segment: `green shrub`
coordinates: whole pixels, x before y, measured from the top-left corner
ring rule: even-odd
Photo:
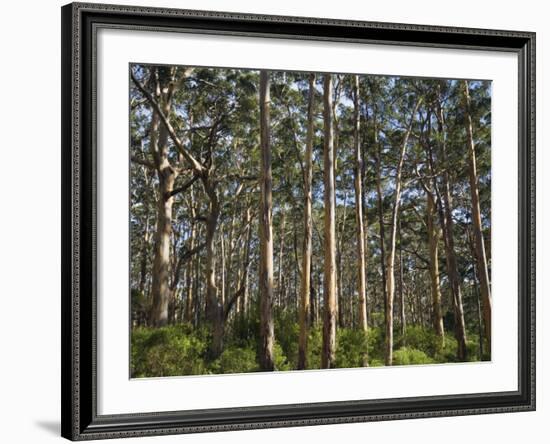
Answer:
[[[435,362],[442,363],[457,362],[457,356],[458,344],[455,338],[452,334],[452,332],[447,332],[444,338],[443,345],[434,355]]]
[[[434,363],[434,360],[427,355],[423,351],[413,348],[407,347],[403,347],[398,350],[394,351],[393,356],[393,365],[408,365],[429,364]]]
[[[233,348],[225,348],[217,363],[216,361],[210,366],[210,370],[214,373],[240,373],[253,372],[258,370],[255,350],[250,348]]]
[[[244,316],[236,316],[234,320],[226,325],[225,337],[224,338],[226,346],[232,346],[244,348],[248,347],[255,348],[256,344],[256,336],[259,329],[259,322],[257,318],[252,316],[242,317]]]
[[[368,350],[368,343],[367,336],[364,331],[360,330],[344,329],[337,329],[337,343],[336,366],[338,368],[353,368],[365,366],[364,360],[366,353]]]
[[[469,334],[467,340],[466,346],[467,350],[467,360],[470,362],[475,362],[480,361],[479,336],[476,334]]]
[[[430,329],[419,326],[407,326],[404,337],[400,336],[396,342],[396,348],[405,347],[413,348],[424,351],[428,355],[433,356],[443,348],[444,344],[441,340],[441,338],[437,336],[434,330],[430,328]]]
[[[296,313],[284,312],[276,309],[274,322],[275,334],[276,339],[281,348],[280,353],[286,357],[287,365],[293,368],[297,368],[298,356],[299,334],[299,325],[296,321]],[[282,361],[280,363],[282,366]]]
[[[321,369],[322,342],[322,327],[319,325],[310,328],[308,337],[306,359],[307,357],[307,369]]]
[[[373,366],[373,362],[378,361],[384,362],[384,345],[385,335],[383,329],[379,327],[374,327],[367,330],[368,353],[369,365]]]
[[[281,346],[278,342],[275,342],[273,350],[274,358],[274,362],[275,370],[280,371],[286,371],[291,370],[296,367],[290,363]]]
[[[149,328],[139,328],[132,331],[131,356],[131,370],[132,378],[174,376],[196,374],[203,374],[207,370],[204,361],[204,354],[207,348],[207,343],[204,333],[200,330],[191,334],[192,327],[183,324],[153,329]]]

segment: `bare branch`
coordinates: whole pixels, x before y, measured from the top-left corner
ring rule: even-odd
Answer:
[[[130,158],[132,162],[142,165],[150,169],[155,169],[155,165],[151,162],[145,159],[142,159],[134,156],[130,156],[132,157]]]
[[[193,177],[186,182],[180,187],[177,188],[173,190],[169,193],[167,193],[166,199],[167,199],[180,193],[184,192],[192,186],[193,184],[199,177],[198,175],[194,175]]]

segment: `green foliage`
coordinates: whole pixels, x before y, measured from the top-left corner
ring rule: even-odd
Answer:
[[[274,318],[277,344],[280,349],[280,354],[285,356],[285,361],[288,361],[286,365],[296,368],[298,360],[299,327],[299,324],[295,321],[296,317],[296,314],[288,311],[276,310]]]
[[[219,359],[219,373],[242,373],[258,371],[258,367],[255,350],[250,348],[237,348],[234,347],[230,348],[226,348]],[[211,371],[214,372],[218,364],[215,362],[211,367]]]
[[[132,311],[136,311],[143,310],[147,309],[147,305],[145,296],[143,293],[136,289],[132,289],[131,292],[131,297]]]
[[[203,329],[191,334],[191,327],[185,324],[174,326],[169,326],[155,329],[141,328],[133,330],[131,341],[131,371],[132,377],[154,377],[202,374],[206,372],[204,357],[208,344]]]
[[[257,337],[257,320],[248,320],[237,318],[228,327],[224,351],[218,359],[211,361],[207,360],[207,351],[211,338],[206,328],[193,328],[189,323],[157,328],[140,327],[133,330],[131,340],[131,374],[133,378],[210,374],[246,373],[260,371],[258,358],[259,344]],[[405,336],[396,338],[393,359],[393,365],[412,365],[457,362],[457,342],[452,333],[446,332],[443,342],[431,329],[418,326],[411,326],[406,329]],[[355,368],[364,366],[364,354],[367,349],[369,367],[384,366],[385,335],[382,327],[372,327],[367,333],[349,328],[338,328],[337,335],[336,368]],[[277,313],[275,319],[276,341],[274,345],[274,363],[276,371],[289,371],[297,368],[298,341],[299,327],[288,314]],[[322,349],[322,324],[310,327],[308,339],[307,358],[307,369],[320,369]],[[479,336],[469,332],[467,344],[468,362],[479,361]],[[490,356],[484,354],[481,360],[490,360]]]
[[[383,360],[377,359],[371,359],[373,360],[369,360],[369,367],[381,367],[385,365]]]
[[[226,335],[225,342],[227,346],[246,347],[250,347],[254,348],[256,342],[255,338],[257,333],[259,330],[259,321],[258,317],[253,315],[247,317],[237,316],[233,322],[226,327],[226,331],[232,334]]]
[[[281,346],[278,342],[275,342],[273,352],[275,370],[282,371],[286,371],[291,370],[296,367],[290,363]]]
[[[364,366],[364,362],[365,354],[368,350],[368,338],[363,330],[344,329],[337,330],[337,344],[336,367],[341,368],[352,368]]]
[[[467,340],[466,346],[467,350],[467,358],[469,362],[475,362],[480,361],[479,336],[476,334],[469,334]]]
[[[436,362],[431,358],[424,352],[415,348],[407,347],[403,347],[398,350],[394,351],[393,356],[393,365],[408,365],[431,364]]]
[[[384,320],[385,316],[383,312],[375,312],[370,315],[370,317],[369,322],[371,326],[377,327],[379,326],[383,326],[385,321]]]
[[[399,337],[396,342],[395,348],[399,348],[405,346],[424,351],[426,353],[433,356],[442,349],[443,344],[441,338],[437,336],[434,330],[425,328],[418,326],[407,326],[404,337]]]
[[[458,344],[456,338],[452,334],[452,332],[446,332],[443,343],[442,347],[439,348],[434,355],[435,362],[441,363],[456,362],[457,357]]]
[[[321,369],[322,342],[322,326],[318,325],[310,328],[308,337],[307,350],[307,369]]]
[[[385,336],[382,328],[378,327],[369,328],[367,332],[368,350],[368,357],[370,366],[374,366],[377,361],[384,363],[384,340]]]

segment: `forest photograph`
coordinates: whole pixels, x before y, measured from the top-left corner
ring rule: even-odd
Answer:
[[[427,78],[347,73],[308,72],[141,64],[129,64],[129,112],[130,378],[480,362],[491,360],[491,80]]]

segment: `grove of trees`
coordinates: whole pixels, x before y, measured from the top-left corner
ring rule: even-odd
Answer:
[[[490,81],[411,78],[369,75],[290,72],[132,64],[129,78],[130,138],[130,209],[131,377],[440,363],[491,359],[491,198],[491,85]]]

